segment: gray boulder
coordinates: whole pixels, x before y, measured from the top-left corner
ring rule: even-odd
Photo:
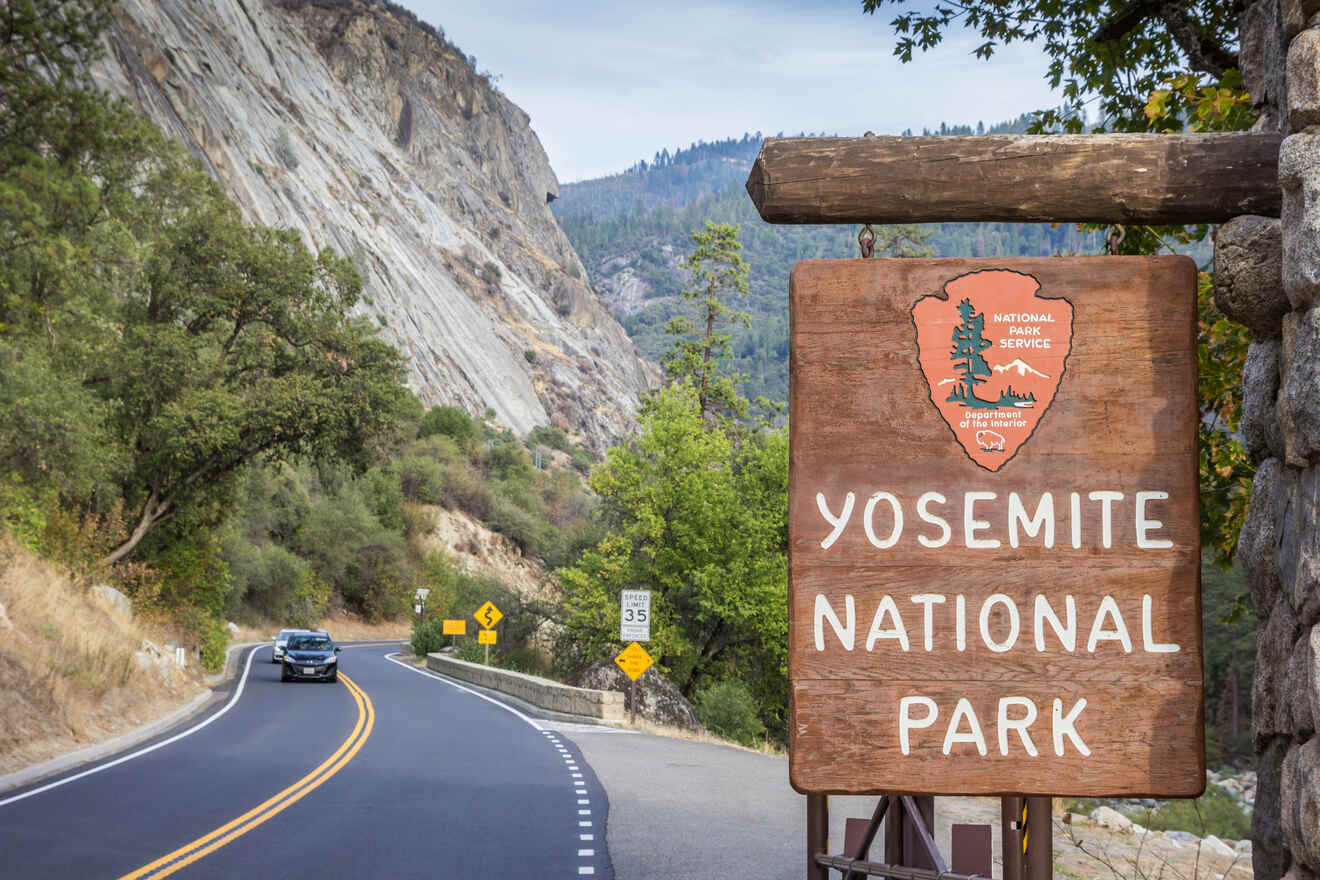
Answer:
[[[126,616],[132,616],[132,602],[125,594],[106,584],[97,584],[92,587],[92,593],[101,601],[115,611]]]
[[[703,730],[691,703],[683,696],[678,687],[652,667],[637,680],[637,714],[661,724],[692,730]],[[598,661],[586,669],[579,678],[578,686],[595,689],[621,691],[625,696],[625,707],[631,711],[631,681],[612,661]]]
[[[1220,228],[1215,239],[1215,266],[1214,289],[1216,305],[1227,316],[1249,328],[1260,337],[1275,336],[1279,334],[1281,318],[1292,308],[1282,286],[1282,236],[1279,219],[1248,215],[1232,218]]]

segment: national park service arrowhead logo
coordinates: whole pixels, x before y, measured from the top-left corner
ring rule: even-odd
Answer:
[[[968,456],[981,467],[994,473],[1012,459],[1032,434],[1055,397],[1071,347],[1073,307],[1066,299],[1039,297],[1040,283],[1032,276],[1010,270],[994,269],[965,274],[944,283],[944,295],[926,295],[910,311],[916,330],[919,363],[929,388],[932,402]]]

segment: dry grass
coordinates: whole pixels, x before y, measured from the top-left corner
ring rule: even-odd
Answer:
[[[1087,880],[1225,880],[1249,880],[1253,876],[1251,855],[1218,856],[1200,843],[1180,843],[1170,840],[1159,832],[1131,833],[1102,828],[1090,823],[1061,823],[1056,815],[1054,848],[1056,873],[1068,878]]]
[[[330,633],[336,641],[381,641],[408,640],[411,636],[411,619],[407,618],[400,620],[371,623],[341,612],[332,614],[320,621],[316,628]],[[240,627],[238,633],[231,638],[232,642],[257,642],[266,641],[287,625],[277,622]]]
[[[140,668],[133,658],[145,637],[161,645],[170,634],[158,626],[123,616],[18,545],[7,535],[0,534],[0,598],[5,614],[0,620],[0,731],[0,773],[11,771],[137,727],[187,702],[202,691],[194,670]]]

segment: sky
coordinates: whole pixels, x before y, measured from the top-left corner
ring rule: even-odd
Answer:
[[[1017,45],[1001,49],[989,63],[971,56],[977,36],[958,30],[942,46],[904,65],[893,56],[892,7],[873,16],[862,14],[860,0],[670,0],[666,3],[639,3],[634,0],[541,0],[403,0],[403,4],[433,25],[495,77],[497,86],[528,113],[561,183],[618,172],[660,150],[759,131],[764,133],[891,134],[948,124],[994,123],[1059,103],[1042,78],[1047,64],[1039,48]]]

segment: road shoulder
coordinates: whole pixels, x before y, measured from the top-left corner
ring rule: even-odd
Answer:
[[[260,647],[264,641],[232,645],[227,649],[225,669],[222,673],[210,676],[205,680],[209,687],[184,705],[142,726],[56,757],[24,767],[0,777],[0,793],[9,792],[105,759],[159,737],[219,705],[228,696],[226,687],[236,676],[241,665],[239,661],[246,649]]]

